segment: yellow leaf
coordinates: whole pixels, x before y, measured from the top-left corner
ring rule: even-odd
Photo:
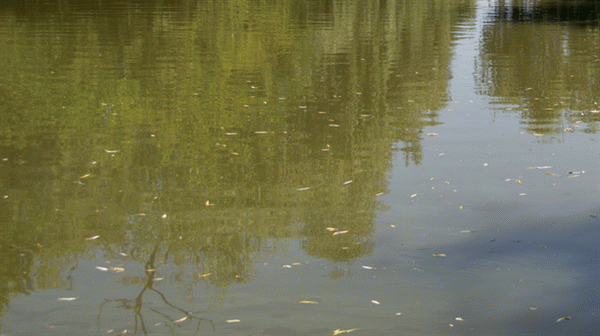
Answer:
[[[204,274],[198,274],[198,275],[200,278],[209,276],[210,274],[211,276],[211,273],[208,273]]]
[[[300,301],[297,303],[302,304],[319,304],[318,302],[312,301],[306,301],[302,300],[304,301]]]
[[[446,257],[446,254],[440,253],[435,253],[437,254],[433,254],[433,256],[438,257]]]
[[[182,318],[175,321],[173,322],[175,323],[179,323],[186,320],[188,317],[186,316]]]
[[[85,174],[85,175],[78,177],[81,179],[85,178],[90,176],[92,174]]]
[[[333,336],[338,335],[344,333],[349,333],[353,331],[358,330],[358,328],[354,328],[352,329],[344,330],[338,329],[333,331]]]

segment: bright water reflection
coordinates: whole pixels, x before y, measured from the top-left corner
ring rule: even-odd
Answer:
[[[65,1],[25,4],[5,1],[0,8],[0,194],[0,273],[1,331],[5,334],[188,334],[331,334],[338,328],[355,334],[550,334],[593,334],[598,328],[598,256],[599,125],[600,31],[588,0],[552,8],[551,0],[542,4],[462,1],[311,2],[290,0],[271,3],[236,1],[205,2]],[[570,321],[554,322],[565,315]]]

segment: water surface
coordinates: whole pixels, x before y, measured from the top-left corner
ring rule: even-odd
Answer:
[[[594,1],[511,1],[289,1],[273,2],[213,1],[94,1],[4,2],[0,7],[0,328],[2,335],[46,335],[119,334],[333,335],[337,329],[357,335],[508,334],[599,334],[600,148],[599,141],[600,33]]]

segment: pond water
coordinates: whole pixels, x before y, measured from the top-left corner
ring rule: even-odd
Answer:
[[[0,335],[207,335],[427,335],[442,334],[597,335],[600,331],[600,141],[600,31],[596,1],[407,0],[387,1],[52,1],[2,1],[0,12]]]

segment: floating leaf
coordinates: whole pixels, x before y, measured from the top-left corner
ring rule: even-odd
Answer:
[[[556,322],[560,322],[564,320],[571,320],[571,317],[567,316],[565,317],[560,317],[560,318],[556,320]]]
[[[283,268],[292,268],[292,266],[290,265],[283,265]]]
[[[308,301],[302,300],[304,301],[300,301],[297,303],[302,304],[319,304],[318,302],[312,301]]]
[[[106,271],[104,272],[108,271],[108,268],[97,266],[95,268],[101,271]]]
[[[84,239],[88,241],[97,239],[101,236],[100,235],[97,235],[90,237]]]
[[[334,336],[344,333],[349,333],[356,330],[360,330],[358,328],[355,328],[346,330],[337,329],[333,331],[333,336]]]
[[[455,320],[458,321],[464,321],[464,319],[460,317],[456,317]]]
[[[310,187],[305,187],[296,189],[298,191],[304,191],[310,189]]]
[[[413,194],[409,197],[412,198],[413,198],[417,196],[419,194]]]
[[[186,316],[182,318],[177,320],[173,321],[175,323],[179,323],[184,321],[188,319],[188,316]]]
[[[73,301],[77,299],[77,297],[62,297],[57,299],[59,301]]]
[[[554,167],[552,166],[537,166],[533,167],[528,167],[528,169],[549,169]]]
[[[440,253],[436,253],[434,254],[433,255],[433,256],[438,257],[446,257],[446,254]]]
[[[121,273],[119,272],[124,272],[125,270],[124,268],[118,267],[112,267],[108,269],[108,271],[112,272]]]
[[[380,302],[375,300],[371,300],[371,303],[378,305],[380,304]]]
[[[343,185],[347,185],[353,182],[353,180],[351,180],[344,182]]]
[[[374,269],[374,267],[362,265],[362,268],[370,270]]]
[[[81,176],[78,178],[82,179],[90,176],[92,174],[86,174]]]
[[[343,230],[345,231],[338,231],[333,233],[333,235],[343,234],[348,233],[348,230]]]
[[[226,320],[226,323],[238,323],[242,321],[238,319],[229,319],[231,320]]]
[[[460,231],[460,233],[474,233],[477,231],[473,230],[464,230]]]
[[[209,276],[210,274],[211,276],[211,273],[208,273],[204,274],[198,274],[198,275],[200,278]]]
[[[549,248],[548,247],[544,245],[541,245],[539,246],[545,249]]]

